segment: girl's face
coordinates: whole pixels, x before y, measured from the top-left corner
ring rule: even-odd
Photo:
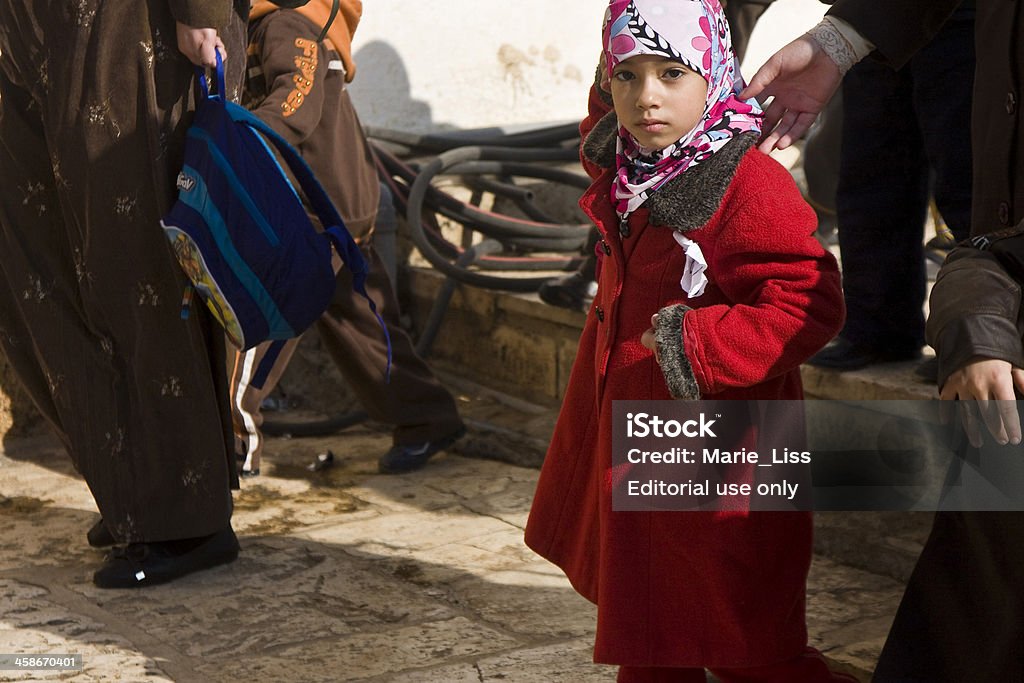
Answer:
[[[656,55],[638,55],[619,63],[613,70],[610,87],[615,111],[619,121],[644,148],[661,149],[673,144],[690,132],[698,123],[703,115],[706,103],[708,84],[702,76],[678,62]]]

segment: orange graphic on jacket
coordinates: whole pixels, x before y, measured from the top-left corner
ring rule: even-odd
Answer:
[[[296,72],[293,76],[295,87],[282,104],[283,116],[288,117],[295,113],[303,104],[312,87],[315,74],[318,64],[318,47],[315,41],[299,38],[295,38],[295,46],[301,49],[302,53],[294,58]]]

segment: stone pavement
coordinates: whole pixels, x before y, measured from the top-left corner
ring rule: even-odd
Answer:
[[[0,653],[83,654],[83,672],[0,671],[0,680],[149,681],[301,681],[581,683],[614,680],[614,669],[590,663],[595,609],[573,591],[559,572],[522,545],[522,533],[538,470],[476,457],[442,453],[423,471],[404,476],[376,475],[375,457],[389,446],[389,436],[371,423],[328,437],[271,440],[262,476],[244,481],[236,497],[235,527],[243,548],[236,563],[145,590],[100,591],[89,581],[103,554],[85,544],[85,532],[97,517],[90,494],[55,442],[47,437],[7,439],[0,466]],[[897,582],[816,558],[810,584],[809,622],[814,644],[866,681],[903,588]],[[456,450],[473,455],[493,455],[509,444],[507,431],[490,423],[493,414],[550,424],[551,412],[500,399],[492,392],[462,388],[459,396],[472,431]],[[329,448],[335,455],[335,466],[314,472],[308,466]]]

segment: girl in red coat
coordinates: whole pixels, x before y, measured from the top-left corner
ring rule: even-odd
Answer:
[[[743,84],[735,66],[727,24],[717,0],[612,0],[606,17],[600,87],[592,89],[581,157],[594,182],[580,203],[601,231],[599,289],[588,316],[558,423],[544,465],[526,531],[526,544],[564,570],[576,590],[599,606],[594,661],[620,665],[619,681],[703,682],[708,668],[723,682],[816,683],[854,679],[830,672],[821,655],[806,645],[805,582],[811,559],[811,516],[800,512],[613,512],[611,498],[612,401],[618,399],[801,399],[799,365],[835,336],[843,320],[843,303],[836,261],[811,237],[817,222],[786,170],[754,148],[760,129],[761,109],[736,97]]]

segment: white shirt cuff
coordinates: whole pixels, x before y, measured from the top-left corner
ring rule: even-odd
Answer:
[[[851,67],[862,59],[874,49],[874,45],[853,28],[847,21],[831,16],[825,16],[821,22],[810,30],[808,34],[836,64],[842,74],[846,73]]]

